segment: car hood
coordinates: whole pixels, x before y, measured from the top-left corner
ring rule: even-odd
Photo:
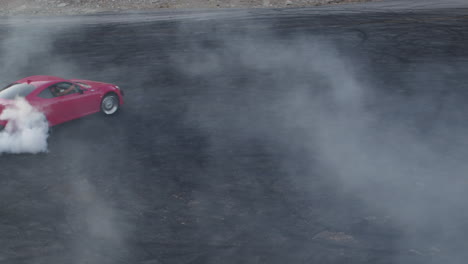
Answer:
[[[83,80],[75,79],[71,81],[82,85],[86,88],[99,88],[108,85],[107,83],[93,81],[87,80]]]

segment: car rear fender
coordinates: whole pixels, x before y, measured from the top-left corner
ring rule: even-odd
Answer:
[[[6,125],[8,121],[6,120],[0,120],[0,131],[3,130]],[[2,104],[0,101],[0,115],[1,115],[6,107],[6,104]]]
[[[10,101],[12,100],[0,99],[0,115],[7,106],[12,104],[14,102]]]

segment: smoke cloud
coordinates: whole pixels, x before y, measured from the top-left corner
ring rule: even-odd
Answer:
[[[72,250],[70,253],[74,260],[73,263],[113,263],[118,259],[125,255],[124,231],[121,217],[111,202],[107,201],[100,193],[97,189],[95,185],[90,182],[85,175],[74,175],[73,179],[69,179],[70,195],[67,200],[67,225],[69,228],[68,232],[72,232],[73,235],[68,242],[71,246]]]
[[[411,88],[419,92],[417,97],[405,96],[375,85],[377,81],[371,77],[369,66],[358,61],[347,51],[339,48],[333,40],[321,38],[298,37],[281,42],[270,36],[255,37],[221,36],[209,50],[201,46],[195,47],[202,50],[192,57],[180,58],[186,74],[195,79],[212,80],[206,85],[216,87],[215,92],[192,104],[187,119],[210,136],[213,156],[220,155],[224,149],[232,148],[231,142],[266,142],[272,153],[282,153],[282,169],[297,186],[312,197],[317,190],[313,184],[315,175],[321,175],[333,184],[336,194],[343,193],[364,203],[365,207],[347,216],[348,224],[339,225],[340,212],[331,217],[337,229],[348,229],[351,222],[386,222],[387,230],[397,227],[402,236],[396,245],[398,263],[411,263],[402,256],[415,255],[439,257],[440,252],[453,254],[453,264],[465,254],[459,252],[461,238],[455,230],[464,230],[466,226],[460,214],[467,196],[463,189],[467,167],[463,157],[465,153],[462,134],[467,132],[466,122],[460,121],[452,109],[437,109],[440,102],[439,94],[429,95],[415,85],[426,83],[425,89],[434,89],[427,82],[427,76],[440,75],[440,71],[429,70],[423,65],[412,65],[424,72],[425,82],[415,76],[406,76],[411,82]],[[449,103],[462,106],[463,101],[452,96]],[[455,68],[444,70],[459,78]],[[243,79],[236,79],[240,72],[245,74]]]
[[[2,71],[0,71],[0,86],[4,86],[17,80],[30,75],[65,75],[74,70],[71,64],[56,56],[53,51],[53,42],[55,38],[55,34],[59,34],[65,27],[52,28],[46,23],[34,23],[25,19],[7,19],[0,22],[4,26],[8,29],[2,39],[0,47],[0,59],[2,66]],[[1,119],[11,121],[4,131],[0,133],[0,153],[32,153],[47,152],[47,146],[48,129],[47,122],[42,114],[29,105],[27,101],[22,98],[17,98],[12,105],[8,106],[2,114]],[[38,61],[48,62],[38,67]]]
[[[366,59],[357,60],[350,55],[358,51],[339,49],[352,33],[338,30],[331,38],[299,37],[286,27],[280,36],[268,31],[268,25],[256,24],[255,33],[239,26],[229,31],[229,23],[186,23],[177,35],[168,64],[160,63],[162,73],[170,66],[170,72],[188,86],[198,84],[197,89],[166,95],[174,87],[170,81],[156,89],[144,89],[140,87],[155,87],[149,79],[154,65],[128,70],[128,75],[143,77],[131,100],[138,101],[136,114],[127,122],[138,122],[142,131],[119,136],[112,148],[100,146],[104,133],[93,134],[100,122],[84,136],[74,129],[64,131],[62,139],[55,137],[57,154],[51,151],[50,160],[43,172],[50,182],[63,181],[66,189],[57,186],[53,201],[64,201],[55,211],[64,210],[71,236],[63,239],[71,245],[63,254],[74,258],[68,263],[113,263],[126,256],[126,238],[132,230],[120,207],[124,202],[119,187],[128,191],[139,177],[145,186],[138,192],[153,206],[159,202],[162,209],[155,210],[150,226],[141,227],[142,233],[162,227],[170,238],[180,229],[155,220],[168,204],[154,199],[178,188],[187,189],[194,201],[189,208],[171,207],[174,211],[189,211],[196,221],[204,242],[222,243],[232,241],[233,249],[226,253],[225,261],[240,262],[258,253],[252,240],[265,248],[265,255],[279,257],[277,263],[297,262],[324,263],[318,251],[310,250],[317,238],[331,234],[354,243],[334,250],[351,264],[353,256],[346,256],[346,251],[367,251],[359,263],[375,260],[374,252],[384,252],[387,263],[426,263],[403,259],[407,255],[434,257],[434,263],[464,263],[466,256],[464,232],[468,217],[465,209],[466,193],[466,140],[467,128],[465,98],[456,93],[444,97],[444,104],[437,93],[423,93],[437,88],[430,76],[437,76],[441,86],[447,85],[447,73],[456,80],[464,70],[445,65],[431,69],[413,63],[411,73],[420,72],[421,76],[390,74],[385,67],[371,72],[372,65],[365,65]],[[156,119],[141,114],[153,115],[154,102],[149,90],[158,91],[170,106],[161,109],[161,122],[172,118],[177,122],[180,113],[185,113],[186,126],[199,130],[203,142],[188,142],[200,145],[202,170],[207,174],[186,185],[184,176],[193,180],[197,173],[174,170],[171,166],[191,168],[189,164],[180,165],[176,157],[186,154],[186,146],[172,159],[162,159],[175,144],[162,148],[153,147],[168,138],[175,141],[181,139],[161,136],[155,128],[163,122],[147,126]],[[1,78],[8,81],[33,70],[27,67],[31,59],[50,56],[54,66],[46,66],[43,73],[60,74],[71,68],[54,55],[51,45],[54,34],[20,33],[24,28],[18,27],[5,42],[9,48],[1,50],[11,66],[22,65]],[[404,87],[381,86],[372,74],[380,71],[396,78]],[[86,50],[78,55],[91,61],[103,58]],[[366,238],[363,231],[375,222],[383,224]],[[188,38],[186,32],[208,32],[204,38]],[[410,87],[415,91],[414,95],[399,94],[394,91]],[[109,63],[108,76],[120,73],[121,69]],[[122,54],[135,55],[128,51],[136,41],[132,38]],[[166,235],[155,232],[148,240],[159,240]],[[385,50],[384,42],[367,50]],[[122,64],[141,65],[127,59],[123,57]],[[215,222],[214,217],[222,217],[222,223],[216,228]],[[327,232],[316,236],[316,230],[327,227]],[[386,239],[383,248],[371,244]],[[31,55],[14,57],[21,50]],[[15,43],[35,43],[30,45],[15,47]],[[175,240],[187,238],[178,232]],[[238,250],[237,244],[241,244],[249,250]],[[147,43],[146,35],[142,34],[141,43]],[[171,104],[176,96],[181,105]],[[139,59],[147,55],[142,47]],[[172,178],[172,173],[188,174]],[[122,34],[104,34],[113,38]],[[355,230],[356,222],[364,228]],[[174,127],[162,125],[170,132]],[[42,51],[35,54],[36,45]],[[128,178],[127,184],[118,181]],[[158,184],[150,184],[156,177]],[[245,27],[252,28],[249,20]],[[158,136],[149,139],[145,135]]]
[[[19,97],[14,100],[12,104],[7,106],[0,115],[0,120],[7,120],[8,122],[4,130],[0,132],[0,153],[32,153],[47,152],[48,123],[44,115],[33,107],[22,97]]]
[[[1,120],[9,120],[4,131],[0,132],[0,153],[33,153],[48,152],[46,156],[24,157],[41,163],[9,174],[16,176],[10,181],[15,182],[32,174],[33,168],[39,166],[47,168],[43,173],[35,172],[31,182],[22,183],[24,193],[34,193],[24,203],[31,206],[29,212],[41,211],[27,216],[28,221],[41,222],[42,226],[52,225],[55,231],[50,235],[38,235],[42,242],[40,247],[44,247],[48,240],[66,246],[63,252],[50,253],[62,261],[46,261],[50,263],[114,263],[125,256],[124,236],[127,222],[111,201],[122,199],[123,195],[110,197],[109,193],[117,192],[119,185],[115,183],[115,178],[102,178],[106,173],[104,168],[114,166],[115,155],[98,155],[99,159],[88,160],[93,147],[101,150],[100,145],[78,136],[83,134],[80,127],[71,131],[59,126],[53,137],[48,134],[48,124],[46,118],[23,98],[18,98],[0,114]],[[67,78],[91,78],[85,70],[81,70],[74,65],[77,60],[72,60],[59,52],[64,48],[57,45],[58,36],[65,30],[72,31],[81,26],[73,23],[59,23],[39,19],[8,19],[1,21],[3,28],[0,50],[0,60],[3,67],[0,73],[0,85],[5,85],[27,76],[36,75],[49,75]],[[9,187],[4,190],[4,198],[12,200],[17,190]],[[44,186],[50,186],[44,198],[35,193],[42,193]],[[30,257],[36,261],[48,254]],[[8,245],[23,242],[21,237]],[[101,187],[95,180],[100,179]],[[48,219],[43,224],[44,215]],[[37,228],[30,232],[39,232]],[[17,157],[11,157],[15,162]],[[21,253],[27,258],[27,253]],[[71,126],[78,124],[71,122]],[[97,126],[102,125],[99,121]]]

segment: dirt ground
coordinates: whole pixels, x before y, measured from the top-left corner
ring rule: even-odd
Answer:
[[[332,4],[350,3],[357,2],[367,2],[373,0],[0,0],[0,15],[39,15],[62,14],[87,14],[112,11],[117,12],[133,10],[149,10],[169,8],[274,8],[305,7]]]

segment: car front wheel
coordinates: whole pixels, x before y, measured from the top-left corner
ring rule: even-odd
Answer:
[[[112,115],[116,113],[119,109],[119,100],[117,96],[118,95],[112,94],[107,94],[109,95],[105,95],[101,103],[101,112],[106,115]]]

